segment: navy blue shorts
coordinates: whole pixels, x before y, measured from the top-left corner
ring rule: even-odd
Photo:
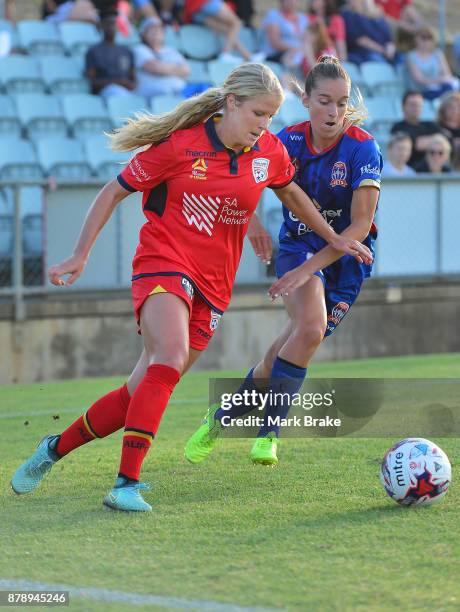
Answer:
[[[331,281],[327,267],[323,271],[319,271],[314,274],[322,280],[324,288],[327,313],[327,325],[325,336],[326,337],[332,334],[348,312],[358,296],[362,285],[362,280],[342,287]],[[275,264],[276,273],[279,278],[289,271],[301,265],[316,253],[305,250],[288,251],[281,248],[278,254]]]

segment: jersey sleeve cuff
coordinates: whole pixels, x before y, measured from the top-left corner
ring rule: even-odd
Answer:
[[[292,176],[288,181],[282,184],[271,184],[267,186],[268,188],[273,189],[281,189],[287,186],[294,180],[294,176]]]
[[[120,173],[117,177],[117,179],[119,183],[123,188],[132,193],[138,191],[138,190],[127,183],[127,181],[125,180],[121,174]]]
[[[357,187],[358,188],[366,186],[369,186],[374,187],[380,190],[380,184],[378,181],[371,179],[365,179],[359,183]]]

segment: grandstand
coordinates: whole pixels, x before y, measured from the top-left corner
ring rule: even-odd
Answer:
[[[120,125],[126,117],[141,109],[161,114],[176,105],[181,97],[166,95],[146,99],[136,94],[103,98],[90,93],[90,85],[84,75],[84,54],[90,46],[100,41],[100,35],[95,26],[89,23],[65,22],[57,26],[34,19],[19,19],[16,24],[6,20],[0,21],[0,29],[9,32],[15,53],[0,58],[0,295],[5,303],[13,303],[13,320],[27,318],[34,295],[54,295],[44,276],[47,265],[66,254],[89,202],[99,187],[116,174],[128,155],[109,151],[102,133]],[[406,279],[449,278],[460,273],[453,230],[458,214],[454,195],[460,184],[460,177],[453,175],[448,178],[435,176],[405,180],[387,180],[378,216],[381,234],[374,282],[399,283]],[[344,62],[354,84],[363,93],[369,113],[365,126],[377,139],[384,154],[391,125],[402,118],[400,99],[406,87],[406,75],[403,69],[376,62],[365,62],[359,66]],[[130,261],[143,215],[131,205],[129,223],[126,207],[118,211],[105,230],[105,239],[95,250],[110,261],[102,278],[95,257],[76,287],[79,291],[128,290],[130,274]],[[166,30],[167,45],[175,47],[186,57],[190,67],[189,84],[217,85],[241,59],[235,55],[234,64],[219,60],[222,39],[203,26],[193,24]],[[238,277],[241,288],[267,283],[267,273],[247,248]],[[305,120],[309,114],[292,93],[287,98],[272,126],[274,133],[283,126]],[[281,219],[280,205],[272,193],[267,193],[261,204],[261,214],[274,239]],[[260,49],[261,35],[257,30],[243,28],[240,37],[253,53]],[[422,119],[435,120],[436,104],[425,100]],[[394,221],[396,217],[411,225],[415,231],[408,237]],[[134,29],[129,38],[119,40],[132,47],[140,41]],[[282,65],[271,63],[272,68],[281,75]]]

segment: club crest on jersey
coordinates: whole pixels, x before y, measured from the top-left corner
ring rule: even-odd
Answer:
[[[192,178],[200,180],[207,180],[208,162],[203,158],[197,158],[192,164],[192,172],[190,176]]]
[[[331,178],[330,187],[340,186],[345,187],[347,186],[346,176],[347,178],[347,172],[346,163],[339,161],[334,163],[331,173]]]
[[[222,316],[222,315],[213,310],[211,310],[210,328],[213,333],[216,329],[219,323]]]
[[[194,293],[194,289],[190,281],[184,277],[183,276],[181,283],[184,290],[186,292],[190,299],[193,299]]]
[[[254,179],[256,183],[259,183],[267,180],[268,176],[268,169],[270,160],[263,158],[257,158],[252,160],[252,170]]]
[[[338,302],[334,307],[331,312],[331,314],[327,317],[327,321],[335,325],[338,325],[348,311],[350,307],[348,303],[344,302]]]

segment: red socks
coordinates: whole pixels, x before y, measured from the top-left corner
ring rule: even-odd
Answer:
[[[143,461],[151,445],[152,440],[156,434],[164,411],[174,388],[180,378],[180,373],[175,369],[165,365],[155,364],[149,366],[144,377],[131,398],[125,424],[125,429],[120,466],[119,475],[134,480],[138,480]]]
[[[102,438],[107,436],[124,426],[130,401],[130,396],[126,384],[120,388],[110,392],[95,402],[84,415],[80,417],[62,433],[55,450],[59,455],[63,456],[82,445],[96,438]]]

